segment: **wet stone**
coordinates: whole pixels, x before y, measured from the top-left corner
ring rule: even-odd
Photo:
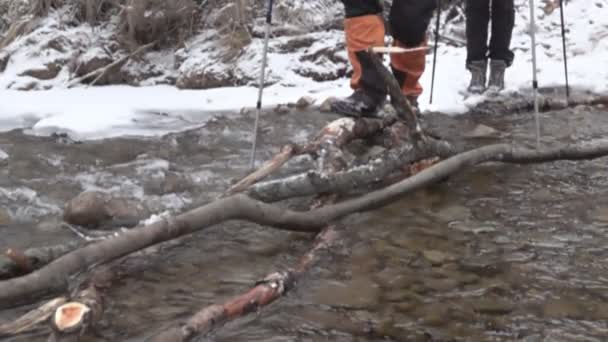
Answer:
[[[66,222],[77,225],[90,228],[97,228],[106,224],[110,224],[125,225],[125,222],[137,222],[139,217],[143,217],[147,215],[146,209],[142,207],[141,203],[121,198],[117,198],[105,193],[93,191],[87,191],[80,194],[66,204],[63,217]]]
[[[312,97],[308,96],[303,96],[295,103],[295,107],[299,109],[303,109],[308,107],[312,105],[314,103],[314,99]]]
[[[500,132],[499,131],[492,127],[481,124],[478,124],[474,129],[469,132],[465,133],[464,137],[471,138],[492,138],[500,136]]]
[[[329,97],[323,102],[322,103],[319,108],[320,112],[325,112],[323,113],[331,112],[331,107],[332,103],[336,101],[336,98],[334,97]]]

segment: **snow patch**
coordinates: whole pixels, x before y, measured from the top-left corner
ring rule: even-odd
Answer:
[[[143,87],[115,86],[69,89],[63,89],[69,73],[63,69],[55,79],[41,82],[44,87],[54,87],[50,90],[25,92],[13,90],[0,90],[0,131],[26,127],[31,134],[48,134],[54,132],[67,132],[79,139],[96,139],[126,135],[154,136],[201,126],[219,111],[237,111],[242,108],[255,106],[257,99],[257,82],[262,53],[263,39],[255,38],[234,63],[219,63],[215,72],[231,72],[236,82],[251,85],[200,90],[179,90],[171,86],[149,86]],[[323,82],[317,82],[301,74],[312,73],[332,76],[338,68],[349,68],[345,52],[323,55],[323,50],[334,46],[343,51],[343,31],[331,30],[308,33],[299,38],[309,37],[311,42],[288,49],[284,48],[294,37],[272,37],[268,59],[267,85],[263,94],[263,106],[270,106],[295,101],[306,94],[318,100],[349,95],[351,91],[346,78]],[[608,17],[601,8],[608,8],[608,0],[571,1],[565,6],[570,85],[574,87],[598,93],[608,93]],[[439,45],[433,104],[429,104],[432,58],[427,58],[427,70],[420,81],[425,89],[419,101],[421,109],[456,114],[465,112],[486,98],[484,96],[463,97],[470,76],[465,68],[466,49]],[[564,82],[559,9],[548,15],[542,11],[543,3],[537,2],[538,79],[541,87],[562,87]],[[58,18],[51,16],[35,33],[39,42],[26,49],[18,48],[28,44],[24,39],[18,39],[8,47],[11,56],[6,72],[0,75],[0,88],[27,86],[27,78],[18,75],[34,64],[38,66],[57,58],[69,58],[70,54],[59,51],[40,53],[40,46],[50,41],[50,28],[59,23]],[[519,3],[512,44],[515,54],[514,64],[506,71],[506,92],[530,93],[532,81],[528,1]],[[210,45],[206,45],[204,34],[189,42],[189,49],[173,56],[166,53],[155,53],[149,57],[162,64],[173,63],[180,64],[179,73],[200,71],[218,58]],[[83,26],[68,29],[65,34],[72,45],[90,47],[90,31]],[[323,20],[329,20],[339,8],[329,4]],[[312,3],[299,1],[293,5],[311,10]]]

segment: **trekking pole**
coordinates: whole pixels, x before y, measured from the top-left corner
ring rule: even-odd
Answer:
[[[536,49],[535,26],[534,0],[529,0],[530,14],[530,31],[532,50],[533,79],[533,84],[532,82],[534,97],[534,107],[536,130],[536,139],[537,149],[540,148],[540,125],[539,112],[538,91],[537,70]]]
[[[435,77],[436,68],[437,54],[439,38],[440,17],[441,9],[441,0],[437,0],[437,14],[435,32],[435,39],[434,54],[433,61],[431,85],[430,96],[430,102],[428,103],[432,104],[433,100],[434,83]]]
[[[259,121],[262,105],[262,99],[265,77],[265,72],[267,61],[267,55],[270,32],[272,19],[272,14],[273,0],[269,0],[266,18],[265,34],[263,51],[262,64],[260,72],[259,87],[258,94],[258,98],[256,106],[256,113],[253,136],[250,164],[250,169],[253,170],[255,165],[255,157],[257,145],[257,140]]]
[[[559,0],[560,8],[561,25],[562,45],[563,49],[564,69],[565,73],[566,91],[566,101],[568,102],[570,97],[570,93],[568,75],[568,64],[567,60],[566,39],[565,24],[564,15],[563,0]]]

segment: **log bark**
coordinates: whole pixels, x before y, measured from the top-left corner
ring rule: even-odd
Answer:
[[[280,152],[267,162],[263,166],[240,181],[227,190],[223,197],[244,191],[250,186],[269,176],[271,174],[276,171],[294,156],[306,154],[312,154],[315,158],[323,150],[330,147],[340,149],[350,142],[356,139],[365,139],[374,135],[393,122],[361,118],[357,119],[351,118],[341,118],[328,123],[312,141],[304,145],[290,144],[283,147]]]
[[[46,320],[55,312],[56,308],[67,302],[67,298],[63,297],[59,297],[49,301],[37,308],[30,311],[24,315],[12,322],[0,325],[0,338],[3,337],[12,336],[29,332],[40,323]]]
[[[68,277],[93,265],[105,263],[144,248],[202,230],[210,226],[229,220],[244,220],[267,226],[299,232],[318,232],[320,228],[336,220],[352,213],[378,208],[409,192],[413,191],[448,177],[465,167],[489,161],[517,163],[534,163],[558,160],[574,160],[591,159],[608,155],[608,140],[602,140],[538,150],[520,149],[504,144],[490,145],[459,154],[441,162],[409,178],[385,188],[370,193],[364,196],[321,208],[305,212],[299,212],[288,210],[269,204],[254,200],[244,194],[238,194],[215,201],[177,216],[126,232],[116,237],[86,246],[61,257],[45,267],[26,276],[0,282],[0,309],[38,300],[43,296],[66,289]]]
[[[337,193],[344,194],[355,189],[368,186],[383,179],[400,168],[415,162],[436,156],[443,158],[456,154],[453,147],[444,141],[428,139],[424,142],[420,142],[416,148],[411,144],[405,144],[398,148],[386,151],[368,163],[360,166],[356,166],[351,169],[331,174],[315,171],[309,171],[304,173],[253,185],[245,192],[251,197],[266,202],[279,201],[290,198],[308,196],[320,193]]]

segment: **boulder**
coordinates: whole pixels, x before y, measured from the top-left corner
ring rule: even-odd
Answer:
[[[137,202],[127,199],[115,197],[109,194],[95,191],[87,191],[80,194],[66,204],[63,217],[65,221],[71,224],[77,225],[89,228],[98,228],[106,226],[110,226],[114,223],[127,222],[137,222],[139,218],[147,215],[146,210]]]
[[[25,71],[20,74],[20,76],[29,76],[41,80],[49,80],[54,79],[58,75],[62,68],[61,64],[54,62],[50,62],[52,63],[48,63],[41,67],[36,67]]]

